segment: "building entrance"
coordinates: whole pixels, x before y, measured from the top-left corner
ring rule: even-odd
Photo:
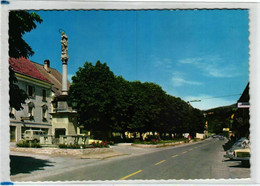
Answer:
[[[55,138],[59,138],[60,135],[65,135],[66,133],[66,129],[64,128],[58,128],[56,129],[55,130]]]

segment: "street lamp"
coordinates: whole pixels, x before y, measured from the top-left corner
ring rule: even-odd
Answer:
[[[191,100],[187,101],[187,103],[194,102],[201,102],[201,100]]]

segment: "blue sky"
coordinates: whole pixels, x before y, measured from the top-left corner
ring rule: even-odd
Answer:
[[[106,62],[115,75],[121,75],[129,81],[139,80],[143,82],[154,82],[160,85],[167,93],[187,101],[200,98],[201,102],[192,102],[193,106],[200,109],[207,109],[235,103],[240,96],[226,96],[242,93],[248,82],[249,41],[248,22],[248,10],[157,10],[119,11],[92,10],[88,11],[37,11],[44,21],[37,25],[36,29],[24,35],[24,38],[36,53],[30,59],[41,64],[45,59],[49,59],[52,67],[61,71],[62,64],[60,60],[61,50],[59,29],[64,29],[69,39],[69,52],[68,71],[69,79],[86,61],[94,63],[98,60]]]

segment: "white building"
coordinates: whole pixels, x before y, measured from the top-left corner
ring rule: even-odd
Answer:
[[[62,87],[62,76],[56,69],[50,68],[50,64],[49,60],[45,60],[43,65],[33,62],[28,59],[24,58],[15,59],[10,57],[9,63],[15,73],[16,77],[18,80],[17,85],[27,93],[29,99],[27,99],[25,104],[22,105],[24,109],[17,112],[14,108],[10,108],[10,137],[11,141],[17,141],[22,139],[22,135],[26,129],[40,129],[46,131],[46,134],[52,134],[52,119],[50,113],[53,112],[52,100],[57,96],[61,95]],[[68,86],[70,85],[68,81]]]

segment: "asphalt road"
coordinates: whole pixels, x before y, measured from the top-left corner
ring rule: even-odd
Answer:
[[[226,141],[215,139],[209,139],[211,140],[206,140],[201,143],[196,143],[173,148],[167,148],[163,150],[157,151],[147,154],[143,154],[131,157],[121,157],[90,164],[82,162],[82,165],[72,171],[59,171],[59,174],[45,176],[36,180],[39,181],[80,181],[113,180],[158,180],[162,179],[166,180],[173,179],[179,180],[180,179],[207,179],[250,178],[250,169],[247,167],[241,167],[240,162],[234,162],[224,161],[223,155],[224,153],[222,146]]]

